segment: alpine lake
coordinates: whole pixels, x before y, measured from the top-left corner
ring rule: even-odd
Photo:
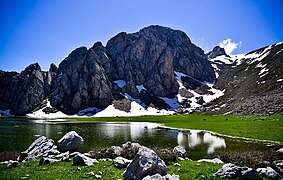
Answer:
[[[66,119],[43,120],[37,119],[31,119],[23,117],[0,118],[0,140],[1,144],[0,148],[0,152],[20,152],[26,150],[32,142],[40,136],[45,136],[52,139],[56,142],[68,132],[71,131],[76,131],[84,140],[84,145],[78,150],[81,152],[87,152],[94,148],[105,148],[113,146],[120,146],[128,141],[132,142],[136,142],[144,146],[152,148],[165,148],[172,149],[178,145],[185,147],[191,159],[195,160],[203,158],[209,158],[216,154],[221,152],[246,151],[267,151],[280,148],[282,145],[259,141],[254,141],[217,135],[206,131],[194,130],[185,130],[166,128],[159,124],[154,123],[138,122],[92,122],[84,123],[70,122]]]

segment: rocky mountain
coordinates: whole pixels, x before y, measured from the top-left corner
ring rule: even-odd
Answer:
[[[264,115],[283,114],[283,104],[282,106],[283,98],[283,43],[281,42],[252,51],[246,54],[232,56],[228,57],[225,55],[218,56],[210,60],[215,69],[219,73],[219,77],[215,86],[215,87],[225,91],[224,96],[221,97],[214,102],[218,113],[224,114],[223,113],[243,115]]]
[[[144,28],[135,33],[120,33],[109,40],[104,47],[101,42],[95,42],[92,48],[81,47],[74,50],[60,63],[58,68],[52,64],[49,71],[42,71],[37,63],[30,65],[21,73],[0,71],[0,110],[16,115],[28,115],[34,117],[38,117],[39,112],[51,115],[59,111],[69,115],[77,114],[82,115],[113,116],[166,114],[179,113],[191,113],[197,111],[219,113],[254,114],[265,114],[282,113],[282,108],[279,104],[282,96],[282,86],[278,85],[282,82],[282,43],[260,49],[244,55],[235,56],[227,55],[224,49],[217,46],[207,54],[200,48],[193,44],[189,38],[184,32],[165,27],[155,25]],[[276,108],[271,108],[270,104],[277,104]],[[272,109],[265,109],[266,105]]]

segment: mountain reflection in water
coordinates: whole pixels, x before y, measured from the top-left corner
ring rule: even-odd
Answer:
[[[207,148],[207,154],[209,154],[214,153],[216,149],[225,148],[226,148],[226,146],[225,139],[217,136],[213,135],[210,133],[203,131],[195,130],[192,130],[188,131],[180,131],[178,134],[177,139],[178,145],[182,146],[185,148],[194,148],[198,146],[208,147]]]

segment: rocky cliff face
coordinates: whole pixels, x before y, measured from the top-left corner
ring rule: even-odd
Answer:
[[[114,68],[111,71],[110,80],[117,80],[121,79],[126,81],[127,85],[126,89],[129,94],[134,97],[139,97],[136,85],[143,85],[148,93],[158,96],[173,97],[178,93],[179,86],[176,80],[174,72],[175,71],[181,72],[201,81],[213,81],[215,78],[213,69],[205,56],[203,50],[191,43],[190,39],[184,32],[159,26],[151,26],[132,34],[120,33],[108,41],[106,48]],[[104,69],[108,69],[105,65]]]
[[[29,112],[36,108],[43,100],[43,99],[49,95],[52,82],[52,80],[56,72],[56,66],[52,64],[51,69],[47,72],[42,71],[38,63],[36,63],[28,66],[25,70],[20,73],[12,72],[7,72],[1,71],[0,74],[0,109],[10,109],[12,114],[19,115],[24,115]]]
[[[75,50],[64,60],[60,63],[53,85],[50,98],[51,104],[52,105],[57,108],[68,114],[72,114],[76,113],[80,110],[90,107],[104,108],[112,102],[113,96],[112,98],[111,87],[110,82],[109,82],[104,69],[100,64],[99,60],[99,56],[92,47],[88,51],[86,47],[82,47]]]

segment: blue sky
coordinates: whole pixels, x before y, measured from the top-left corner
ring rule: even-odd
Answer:
[[[57,65],[73,50],[78,47],[83,46],[91,47],[95,41],[101,41],[104,45],[113,36],[122,31],[131,32],[135,32],[144,27],[154,24],[156,24],[182,30],[191,38],[192,42],[206,50],[210,50],[216,45],[225,40],[226,44],[230,45],[234,42],[237,47],[231,54],[244,53],[263,46],[283,41],[283,3],[278,0],[172,0],[74,0],[1,0],[0,5],[1,9],[0,14],[0,69],[10,71],[12,70],[19,71],[23,70],[29,63],[39,62],[43,70],[47,70],[52,62]]]

